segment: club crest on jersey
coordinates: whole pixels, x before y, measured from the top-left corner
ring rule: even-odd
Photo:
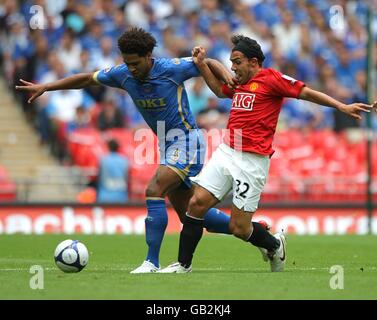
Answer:
[[[175,163],[179,160],[180,154],[180,150],[177,148],[174,152],[171,157],[171,161],[174,163]]]
[[[232,108],[236,109],[240,109],[250,111],[253,109],[253,106],[256,94],[246,93],[241,92],[243,93],[241,93],[235,93],[233,97],[232,104]]]
[[[258,84],[256,82],[252,82],[250,85],[250,89],[251,91],[255,91],[258,87]]]
[[[173,60],[172,58],[173,63],[177,65],[179,65],[181,62],[179,58],[174,58]]]
[[[104,69],[104,73],[108,73],[111,69],[111,67],[107,67],[109,68]]]

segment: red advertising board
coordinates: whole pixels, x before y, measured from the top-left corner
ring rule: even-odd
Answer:
[[[59,233],[70,234],[74,233],[97,234],[144,234],[144,219],[146,215],[146,209],[142,207],[137,207],[63,206],[42,206],[38,207],[32,206],[10,206],[0,208],[0,234],[12,234],[17,233],[32,234]],[[365,209],[337,209],[291,208],[275,209],[259,209],[255,216],[255,221],[263,219],[271,225],[273,231],[283,229],[289,233],[304,235],[309,234],[363,234],[367,234],[367,219]],[[181,224],[173,209],[168,208],[169,220],[167,233],[178,233],[181,229]],[[372,221],[372,233],[377,235],[377,211],[375,211]],[[228,214],[230,209],[224,209]]]

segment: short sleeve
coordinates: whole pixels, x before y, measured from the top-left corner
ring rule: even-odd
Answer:
[[[192,57],[187,57],[183,58],[175,58],[171,60],[171,65],[172,77],[179,83],[181,83],[193,77],[197,77],[201,74],[200,73],[193,60]]]
[[[122,76],[121,72],[121,68],[119,66],[115,66],[115,67],[108,68],[94,72],[93,78],[97,83],[111,87],[122,88],[121,85],[120,80]]]
[[[234,90],[233,92],[226,84],[223,84],[221,88],[222,91],[227,97],[232,98],[234,94]]]
[[[274,93],[275,94],[279,96],[293,98],[298,98],[301,91],[305,84],[304,82],[297,80],[289,76],[282,74],[279,72],[274,72],[273,76],[269,79],[269,84],[271,87]]]

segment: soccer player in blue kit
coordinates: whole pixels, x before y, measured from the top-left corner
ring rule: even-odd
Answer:
[[[146,204],[148,213],[145,220],[146,240],[148,247],[148,252],[145,261],[130,273],[152,273],[160,269],[159,258],[160,248],[168,221],[165,198],[167,196],[182,222],[183,221],[189,201],[193,193],[193,189],[190,177],[196,176],[202,168],[205,154],[205,144],[201,133],[190,110],[187,96],[183,82],[190,78],[200,76],[199,71],[191,58],[152,58],[152,52],[156,44],[155,38],[149,33],[139,28],[132,28],[123,34],[118,40],[118,47],[124,60],[123,64],[92,73],[81,73],[46,84],[35,84],[21,79],[23,86],[16,86],[16,90],[22,90],[31,93],[29,103],[47,91],[85,88],[89,86],[101,84],[126,90],[129,94],[148,125],[158,137],[161,162],[149,184],[146,190]],[[212,207],[207,213],[204,219],[204,227],[210,232],[230,234],[229,227],[229,216]],[[208,66],[225,82],[232,85],[232,76],[217,60],[207,59]]]

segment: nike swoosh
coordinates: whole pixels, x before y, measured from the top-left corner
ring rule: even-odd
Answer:
[[[280,260],[283,261],[285,260],[286,256],[285,247],[285,243],[282,239],[282,237],[280,237],[280,241],[282,242],[283,248],[283,257],[280,257]]]

